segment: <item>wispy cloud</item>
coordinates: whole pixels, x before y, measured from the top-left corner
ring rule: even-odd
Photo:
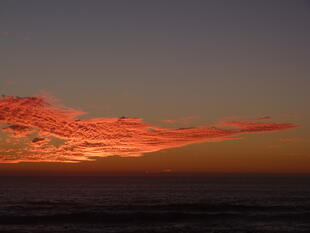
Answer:
[[[258,120],[269,120],[273,119],[269,116],[266,116],[262,117],[256,119]]]
[[[22,40],[28,41],[33,39],[30,37],[23,37]]]
[[[267,123],[248,121],[232,121],[222,122],[220,126],[204,126],[189,128],[170,129],[158,127],[144,122],[138,118],[100,118],[84,120],[77,119],[77,116],[84,114],[84,112],[53,103],[49,102],[45,96],[25,97],[11,97],[7,96],[0,99],[0,123],[5,123],[10,125],[2,130],[8,132],[7,137],[23,138],[21,145],[17,148],[8,149],[0,148],[0,162],[4,163],[11,162],[23,162],[27,161],[36,162],[42,161],[67,162],[75,162],[114,155],[133,157],[134,156],[140,156],[144,153],[158,151],[164,149],[183,146],[192,143],[212,141],[222,141],[235,139],[235,137],[241,134],[254,133],[260,133],[285,130],[295,128],[297,125],[290,123]],[[54,140],[58,140],[57,144]]]
[[[239,133],[255,133],[262,132],[275,131],[288,129],[297,127],[297,125],[290,123],[275,123],[271,122],[266,123],[251,121],[225,121],[227,122],[222,122],[219,124],[217,125],[224,126],[230,126],[235,127],[238,129]]]
[[[3,84],[8,85],[15,85],[16,83],[17,82],[10,80],[8,80],[3,82],[5,83]]]
[[[176,119],[170,119],[162,120],[162,122],[169,124],[176,124],[174,123],[181,124],[191,124],[199,118],[200,117],[194,116],[186,116],[188,117],[183,117]]]
[[[282,116],[287,117],[296,117],[297,115],[298,114],[288,113],[284,113],[286,114],[282,114]]]
[[[296,138],[290,137],[292,138],[280,138],[280,141],[283,142],[292,142],[301,141],[304,139],[302,138]]]
[[[32,32],[13,32],[5,31],[1,33],[0,32],[0,37],[2,33],[3,38],[13,39],[18,40],[23,40],[28,41],[34,39],[29,35],[32,35]]]
[[[272,149],[277,149],[283,147],[280,145],[270,145],[269,148]]]

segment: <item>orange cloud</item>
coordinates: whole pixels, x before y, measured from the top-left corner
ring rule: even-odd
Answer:
[[[140,156],[145,153],[174,147],[178,147],[193,143],[212,141],[222,141],[234,139],[240,134],[251,133],[259,133],[284,130],[297,127],[290,123],[268,123],[241,121],[236,121],[224,122],[220,125],[228,127],[203,126],[191,128],[168,129],[151,125],[138,118],[100,118],[84,120],[75,119],[76,117],[84,113],[80,111],[60,105],[56,105],[48,102],[46,98],[41,96],[34,97],[3,97],[0,101],[0,123],[11,124],[2,130],[9,132],[8,137],[15,136],[23,137],[19,147],[11,150],[0,148],[0,162],[4,163],[19,162],[39,162],[43,161],[64,162],[77,162],[85,160],[93,160],[97,157],[105,157],[113,155],[133,157],[134,156]],[[35,131],[38,136],[30,139],[29,132]]]
[[[2,131],[7,132],[13,133],[12,134],[12,136],[18,138],[23,137],[35,131],[31,128],[27,126],[19,125],[10,125],[10,126],[3,128]]]

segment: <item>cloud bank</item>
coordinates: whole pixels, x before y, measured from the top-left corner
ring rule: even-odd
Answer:
[[[212,141],[220,141],[231,140],[235,137],[241,134],[254,133],[260,133],[285,130],[295,128],[296,125],[289,123],[272,123],[245,121],[235,121],[223,122],[217,126],[203,126],[191,128],[168,129],[155,126],[145,123],[142,119],[132,118],[100,118],[84,120],[77,119],[77,116],[84,114],[83,112],[70,108],[52,103],[44,96],[28,97],[17,97],[7,96],[0,99],[0,124],[6,124],[1,129],[5,135],[5,139],[1,139],[0,146],[0,162],[5,163],[28,162],[77,162],[87,160],[93,160],[97,157],[105,157],[114,155],[130,157],[139,156],[145,153],[169,148],[178,147],[194,143]],[[15,142],[11,146],[10,142]]]

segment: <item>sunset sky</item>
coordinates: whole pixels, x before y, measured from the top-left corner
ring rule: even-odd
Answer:
[[[4,94],[0,101],[0,175],[43,174],[95,175],[100,174],[124,174],[237,172],[256,173],[310,173],[310,1],[268,0],[237,1],[223,0],[206,1],[160,0],[103,1],[97,0],[1,0],[0,5],[0,94]]]

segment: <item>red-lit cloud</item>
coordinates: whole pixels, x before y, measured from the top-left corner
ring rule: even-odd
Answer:
[[[0,148],[0,162],[4,163],[29,161],[30,162],[48,161],[59,162],[75,162],[114,155],[131,157],[136,156],[140,156],[144,153],[200,142],[233,140],[232,139],[240,134],[251,133],[259,133],[284,130],[297,127],[290,123],[267,123],[248,121],[236,121],[222,122],[220,127],[210,126],[203,126],[191,128],[167,129],[151,125],[138,118],[100,118],[84,120],[80,120],[75,117],[85,113],[80,111],[60,105],[51,104],[45,97],[39,96],[34,97],[3,97],[0,101],[0,123],[8,124],[10,125],[1,129],[7,133],[6,137],[13,137],[17,140],[20,140],[19,146],[15,146],[11,148],[7,148],[8,144],[3,144]]]

